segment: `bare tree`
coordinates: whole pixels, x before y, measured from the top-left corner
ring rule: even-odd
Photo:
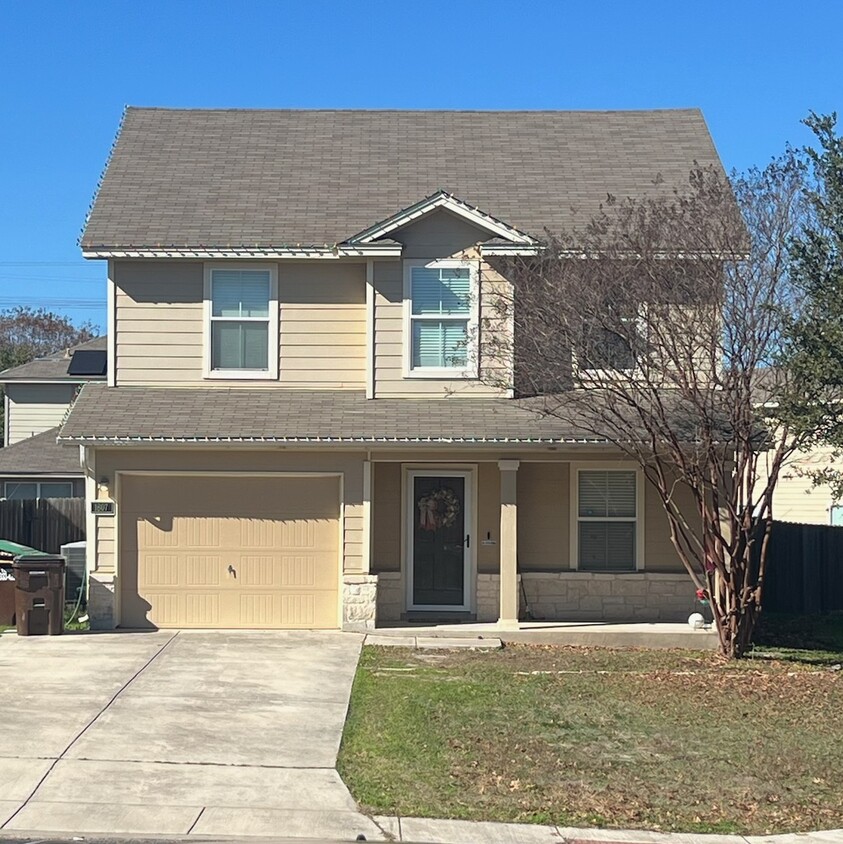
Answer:
[[[656,182],[649,197],[616,201],[610,196],[598,216],[582,231],[550,234],[535,255],[510,258],[492,270],[512,280],[511,292],[498,295],[496,319],[511,320],[512,332],[483,331],[483,353],[494,358],[515,360],[512,376],[495,382],[522,396],[540,396],[541,413],[564,420],[610,442],[638,464],[664,506],[674,547],[698,590],[710,601],[723,655],[734,659],[746,653],[761,608],[773,496],[782,462],[804,441],[789,425],[796,408],[811,406],[820,387],[803,378],[797,383],[788,364],[788,332],[803,302],[788,273],[790,240],[804,220],[803,162],[791,152],[762,170],[728,181],[715,170],[695,169],[685,190],[670,192]],[[786,403],[788,419],[776,411]]]

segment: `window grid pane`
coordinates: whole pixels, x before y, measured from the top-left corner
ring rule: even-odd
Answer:
[[[212,322],[212,370],[255,370],[264,371],[268,370],[269,328],[267,322],[242,322],[225,320]]]
[[[412,267],[411,272],[411,284],[412,314],[417,315],[467,315],[470,311],[470,268],[442,268]]]
[[[467,341],[468,321],[425,320],[412,321],[412,368],[465,368],[467,361]]]
[[[595,517],[636,518],[636,473],[632,471],[590,471],[579,472],[578,507],[578,516],[583,517]]]
[[[212,316],[217,317],[247,317],[266,318],[269,314],[270,292],[270,271],[246,270],[213,270],[212,275]]]
[[[4,490],[5,498],[12,500],[31,500],[37,498],[37,483],[31,482],[6,482]]]
[[[635,545],[636,523],[631,521],[618,522],[606,521],[580,521],[579,526],[579,568],[588,571],[634,571],[636,567],[635,560]]]
[[[40,486],[40,498],[65,498],[72,497],[73,490],[71,483],[42,483]]]

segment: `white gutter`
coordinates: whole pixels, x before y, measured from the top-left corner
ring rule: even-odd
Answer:
[[[350,257],[401,257],[402,247],[398,244],[361,244],[359,245],[340,245],[332,247],[286,248],[226,248],[222,249],[186,248],[143,248],[135,249],[83,248],[82,254],[85,259],[247,259],[322,259],[333,260]]]

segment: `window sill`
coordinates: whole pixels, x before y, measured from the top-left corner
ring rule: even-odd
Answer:
[[[277,374],[266,370],[213,370],[204,373],[204,379],[209,380],[277,380]]]
[[[403,378],[408,379],[447,380],[478,380],[478,376],[475,372],[458,369],[444,368],[435,369],[433,368],[420,369],[405,371]]]

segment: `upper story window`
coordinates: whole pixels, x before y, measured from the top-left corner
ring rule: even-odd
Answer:
[[[237,378],[278,378],[278,315],[277,282],[274,267],[233,268],[229,267],[207,267],[206,272],[206,305],[208,316],[206,331],[206,377]]]
[[[598,377],[610,377],[614,374],[627,373],[634,373],[640,365],[639,358],[643,349],[643,324],[641,318],[633,316],[620,318],[618,331],[602,326],[583,327],[581,346],[577,356],[580,369],[587,374],[593,373]]]
[[[468,262],[453,260],[409,261],[405,263],[405,374],[409,376],[421,376],[455,378],[476,377],[477,275],[475,268]]]
[[[638,567],[637,555],[639,526],[638,473],[634,470],[579,470],[577,476],[577,547],[578,551],[577,568],[586,571],[635,571]]]

